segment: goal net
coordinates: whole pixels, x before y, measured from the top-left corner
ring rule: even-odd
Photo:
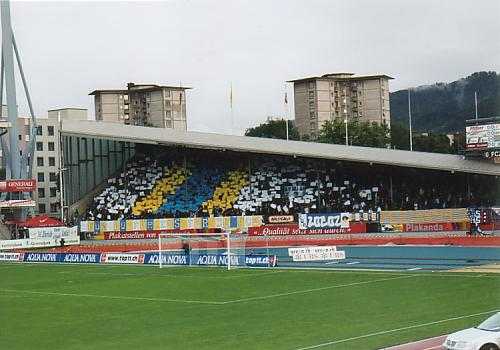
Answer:
[[[240,267],[270,267],[276,265],[276,259],[265,251],[261,252],[255,252],[251,249],[247,249],[246,242],[246,236],[241,234],[226,232],[221,233],[163,233],[158,236],[158,260],[160,269],[167,266],[217,266],[232,269]]]

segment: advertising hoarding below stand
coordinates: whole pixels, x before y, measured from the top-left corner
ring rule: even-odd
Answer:
[[[298,224],[263,225],[263,226],[249,228],[248,233],[251,236],[275,236],[298,235],[309,235],[332,234],[347,234],[366,233],[366,223],[360,222],[351,222],[348,228],[335,228],[313,229],[300,229]]]

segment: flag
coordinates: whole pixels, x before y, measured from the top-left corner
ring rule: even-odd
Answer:
[[[285,104],[288,104],[287,93],[288,92],[285,92],[284,101]]]
[[[230,90],[230,107],[232,110],[233,106],[233,90],[232,85],[231,83]]]

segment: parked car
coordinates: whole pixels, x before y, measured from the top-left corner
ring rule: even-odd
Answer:
[[[500,350],[500,312],[497,312],[476,327],[470,328],[453,333],[448,336],[443,344],[443,347],[448,350]]]

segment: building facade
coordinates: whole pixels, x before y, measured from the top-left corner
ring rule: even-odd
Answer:
[[[37,190],[33,192],[32,197],[38,205],[33,210],[39,214],[45,214],[56,217],[60,217],[61,209],[60,204],[61,200],[59,183],[60,155],[60,120],[87,120],[87,110],[79,108],[63,108],[48,111],[48,116],[44,118],[37,118],[35,150],[34,151],[32,177],[37,180]],[[19,145],[21,152],[27,152],[27,146],[30,139],[31,118],[27,117],[18,117]]]
[[[170,128],[178,130],[187,131],[186,91],[191,88],[178,86],[162,86],[150,84],[141,84],[127,83],[127,90],[95,90],[90,93],[94,98],[96,120],[100,121],[143,126],[149,126],[163,128]]]
[[[288,81],[294,83],[295,122],[301,136],[307,136],[313,139],[317,138],[319,132],[325,122],[339,119],[348,121],[353,120],[390,124],[389,85],[389,80],[394,78],[384,75],[356,76],[352,73],[333,73],[317,77],[312,77]]]

